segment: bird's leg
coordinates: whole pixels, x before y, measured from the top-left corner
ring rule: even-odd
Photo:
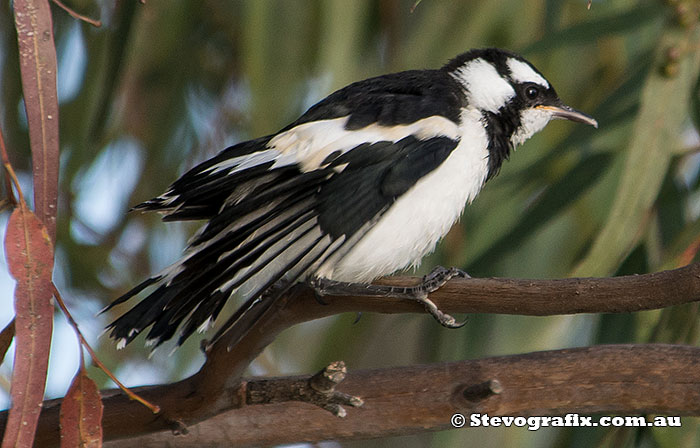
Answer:
[[[466,272],[453,267],[448,269],[438,265],[427,275],[423,277],[421,284],[411,287],[398,287],[394,286],[343,282],[322,278],[313,278],[309,280],[309,284],[314,290],[318,298],[327,295],[351,295],[365,297],[384,297],[413,300],[421,303],[430,314],[442,325],[449,328],[459,328],[467,322],[458,322],[450,315],[443,312],[427,296],[437,290],[454,277],[471,278]]]

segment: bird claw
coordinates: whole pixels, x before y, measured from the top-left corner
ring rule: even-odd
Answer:
[[[428,298],[429,294],[439,289],[453,278],[471,278],[468,273],[454,267],[448,269],[438,265],[428,274],[423,277],[421,284],[413,287],[398,287],[382,285],[346,283],[322,278],[312,278],[308,280],[309,286],[314,290],[316,299],[320,304],[328,304],[321,298],[326,295],[343,295],[374,296],[387,297],[412,300],[422,304],[426,310],[430,314],[443,326],[449,328],[460,328],[466,324],[466,320],[458,323],[455,318],[443,312]]]
[[[427,298],[421,299],[415,299],[424,305],[427,312],[437,321],[444,327],[453,329],[460,328],[465,325],[467,321],[457,322],[455,318],[449,314],[445,313],[438,308],[436,304]]]
[[[471,276],[466,272],[455,267],[447,268],[441,266],[437,266],[428,274],[423,277],[422,283],[421,287],[428,293],[434,292],[446,284],[450,280],[453,278],[471,278]]]
[[[329,302],[323,299],[326,292],[320,279],[316,277],[308,279],[308,284],[312,289],[314,293],[314,297],[317,303],[321,305],[329,305]]]

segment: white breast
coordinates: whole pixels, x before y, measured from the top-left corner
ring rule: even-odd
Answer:
[[[488,136],[480,123],[481,113],[473,109],[462,112],[461,141],[446,160],[435,170],[424,177],[394,203],[386,212],[379,221],[357,244],[348,254],[332,266],[322,266],[315,275],[340,281],[355,282],[366,282],[410,266],[417,266],[425,255],[433,251],[438,241],[444,236],[459,217],[466,204],[474,199],[485,182],[488,172]]]

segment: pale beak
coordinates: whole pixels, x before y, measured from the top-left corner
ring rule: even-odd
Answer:
[[[543,110],[553,113],[553,118],[565,119],[585,124],[591,125],[598,129],[598,123],[594,118],[584,113],[574,109],[564,104],[554,106],[550,105],[543,105],[535,106],[536,109]]]

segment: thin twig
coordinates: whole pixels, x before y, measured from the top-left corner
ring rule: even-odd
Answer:
[[[414,13],[414,12],[417,7],[421,2],[423,0],[416,0],[414,4],[411,6],[410,10],[409,10],[411,14]]]
[[[119,381],[116,377],[99,359],[80,331],[78,325],[72,317],[53,281],[51,285],[58,304],[76,333],[82,346],[84,346],[90,355],[93,361],[124,393],[128,395],[130,399],[137,401],[147,407],[155,414],[160,413],[160,407],[151,403],[133,392]],[[82,349],[81,351],[81,358],[82,356]]]
[[[694,260],[697,254],[700,249],[700,237],[694,240],[683,252],[680,256],[677,263],[677,267],[687,266]]]
[[[9,156],[8,156],[4,140],[4,138],[1,128],[0,130],[0,151],[2,159],[3,164],[8,172],[8,174],[11,169],[11,165],[9,161]],[[5,176],[5,183],[8,197],[8,201],[10,202],[12,206],[16,206],[18,204],[17,200],[14,195],[11,182],[9,178]],[[8,165],[10,168],[7,169]]]
[[[15,186],[18,192],[18,203],[22,206],[26,208],[27,207],[24,198],[18,179],[11,165],[9,162],[3,164],[7,172]]]
[[[68,13],[68,14],[77,19],[85,22],[96,27],[101,27],[102,24],[101,21],[92,19],[88,17],[78,13],[73,10],[59,0],[52,0],[55,4]]]

